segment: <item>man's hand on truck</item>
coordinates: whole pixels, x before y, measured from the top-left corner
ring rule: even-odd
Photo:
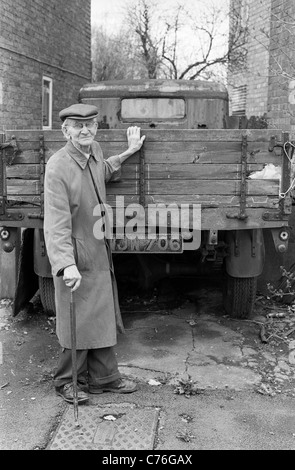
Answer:
[[[127,131],[128,149],[119,155],[119,157],[122,164],[125,160],[138,151],[139,151],[142,146],[145,139],[145,135],[144,135],[140,137],[140,131],[141,131],[140,127],[134,126],[132,126],[127,129]]]
[[[78,270],[76,265],[72,265],[70,266],[69,266],[64,269],[63,280],[64,280],[67,287],[71,287],[72,292],[73,291],[77,290],[80,285],[82,277],[79,271]]]

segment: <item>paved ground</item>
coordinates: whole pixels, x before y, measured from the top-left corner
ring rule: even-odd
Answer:
[[[44,315],[37,296],[29,309],[15,318],[11,318],[11,309],[8,301],[1,301],[0,313],[0,450],[67,448],[122,449],[184,450],[213,449],[295,449],[295,315],[292,308],[271,303],[263,297],[258,297],[253,317],[245,321],[231,319],[225,316],[221,302],[221,293],[218,285],[207,286],[181,295],[162,298],[156,295],[151,297],[125,296],[122,305],[126,334],[120,337],[116,348],[121,371],[138,382],[138,392],[123,396],[108,394],[92,396],[88,406],[80,407],[80,421],[82,425],[77,434],[73,427],[73,409],[55,396],[52,384],[52,377],[58,354],[58,345],[55,333],[55,319]]]

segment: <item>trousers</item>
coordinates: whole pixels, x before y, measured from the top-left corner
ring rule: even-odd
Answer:
[[[108,347],[106,348],[84,350],[77,350],[77,373],[78,383],[85,384],[85,380],[90,385],[100,385],[108,383],[118,379],[121,377],[118,367],[117,361],[113,347]],[[54,375],[54,383],[55,387],[60,387],[72,381],[72,362],[71,349],[62,348],[59,357],[58,365]]]

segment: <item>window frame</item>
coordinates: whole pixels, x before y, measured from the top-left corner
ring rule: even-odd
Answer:
[[[52,129],[52,117],[53,91],[53,80],[50,76],[43,75],[42,78],[42,129],[44,130],[48,130]],[[49,92],[48,115],[48,125],[44,125],[43,123],[44,109],[44,88],[45,82],[49,82],[49,88],[48,86]]]
[[[137,96],[126,96],[120,99],[120,118],[122,122],[129,122],[131,123],[136,122],[140,122],[144,123],[152,121],[153,122],[181,122],[186,119],[187,110],[187,106],[186,99],[182,96]],[[169,99],[182,101],[184,109],[183,112],[183,116],[179,117],[150,117],[152,116],[146,117],[123,117],[122,110],[122,104],[124,100],[141,100],[139,99],[146,100],[158,99],[161,100],[171,100]]]
[[[245,84],[234,87],[231,93],[231,114],[234,116],[245,116],[246,114],[247,100],[247,86],[248,85]]]

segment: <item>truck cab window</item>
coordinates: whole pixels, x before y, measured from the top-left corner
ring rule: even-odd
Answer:
[[[185,116],[185,103],[184,99],[174,98],[130,98],[121,100],[121,116],[123,120],[128,121],[136,120],[143,121],[152,119],[155,120],[170,120],[183,119]]]

